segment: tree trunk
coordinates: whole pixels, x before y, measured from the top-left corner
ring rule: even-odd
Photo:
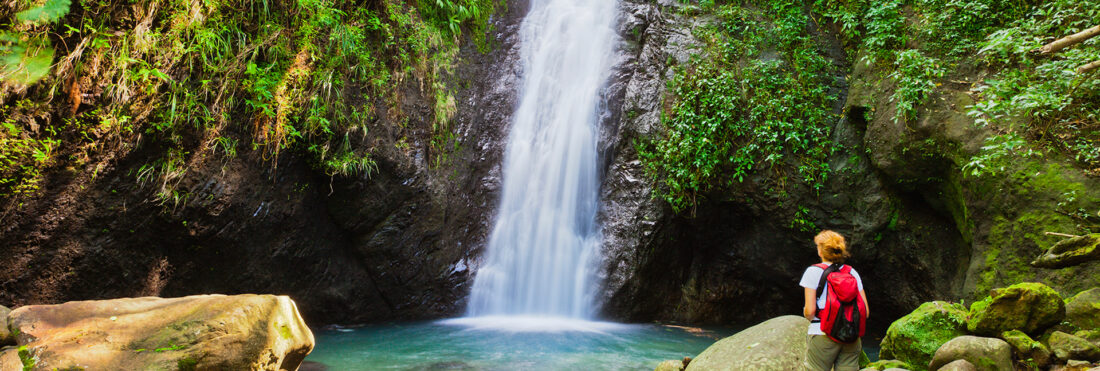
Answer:
[[[1083,74],[1099,67],[1100,67],[1100,60],[1096,60],[1098,61],[1095,61],[1077,68],[1077,73],[1079,74]]]
[[[1095,36],[1100,35],[1100,26],[1096,26],[1069,36],[1062,38],[1043,46],[1040,50],[1042,54],[1047,54],[1056,52],[1066,47],[1074,45]]]

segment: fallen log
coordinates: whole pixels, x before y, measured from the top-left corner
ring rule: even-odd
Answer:
[[[1100,25],[1099,25],[1068,36],[1064,37],[1041,47],[1039,51],[1043,54],[1048,54],[1056,52],[1062,49],[1082,42],[1100,34]]]

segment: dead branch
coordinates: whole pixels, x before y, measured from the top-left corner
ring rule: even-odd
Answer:
[[[1046,232],[1043,234],[1048,235],[1063,237],[1070,238],[1080,237],[1080,236],[1068,234],[1053,232]]]
[[[1043,54],[1048,54],[1056,52],[1062,49],[1082,42],[1100,34],[1100,25],[1098,25],[1072,35],[1064,37],[1048,44],[1043,46],[1039,51]]]

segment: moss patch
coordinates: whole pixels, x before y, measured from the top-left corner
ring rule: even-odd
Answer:
[[[1098,287],[1078,293],[1078,294],[1066,299],[1066,321],[1075,326],[1082,329],[1100,329],[1100,287]]]
[[[1021,331],[1017,330],[1010,330],[1002,333],[1001,338],[1007,342],[1012,347],[1017,358],[1033,366],[1048,364],[1050,359],[1050,353],[1048,348],[1040,342],[1033,339]]]
[[[1048,286],[1040,283],[1026,282],[1001,289],[993,290],[991,296],[972,305],[968,314],[967,328],[970,332],[986,336],[995,336],[1011,330],[1018,330],[1028,333],[1038,333],[1060,322],[1065,316],[1065,305],[1060,295]]]
[[[884,370],[892,368],[898,368],[910,370],[914,369],[907,363],[897,360],[881,360],[867,364],[864,368],[868,368],[876,370]]]
[[[188,357],[177,360],[177,366],[179,371],[193,371],[197,369],[198,360]]]
[[[949,340],[965,334],[966,310],[961,304],[937,301],[923,304],[914,311],[891,324],[881,345],[880,358],[892,358],[913,365],[921,366],[929,364],[937,349]]]
[[[278,328],[278,332],[283,339],[292,339],[293,335],[290,330],[288,326],[284,325],[279,325]]]

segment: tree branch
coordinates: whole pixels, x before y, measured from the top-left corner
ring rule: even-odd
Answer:
[[[1079,74],[1083,74],[1099,67],[1100,67],[1100,60],[1095,61],[1082,66],[1078,67],[1076,71]]]

